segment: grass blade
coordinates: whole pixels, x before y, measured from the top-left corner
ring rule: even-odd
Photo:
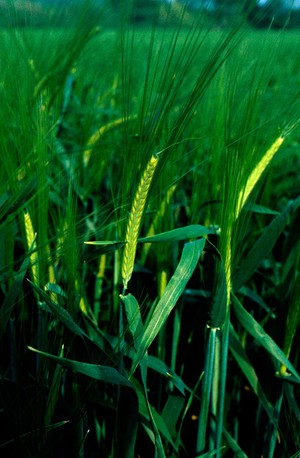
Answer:
[[[219,373],[217,381],[219,383],[218,396],[218,408],[217,412],[216,435],[215,446],[218,450],[217,453],[217,457],[220,458],[220,453],[222,438],[224,419],[225,402],[226,392],[227,369],[228,363],[228,357],[229,335],[230,316],[228,312],[225,321],[224,326],[222,330],[220,338],[221,342],[220,362],[219,367],[220,365]]]
[[[161,435],[176,449],[176,447],[169,430],[163,418],[152,405],[151,407],[151,413],[156,426]],[[134,377],[132,383],[135,389],[138,396],[139,404],[139,412],[142,417],[147,420],[147,422],[151,421],[149,415],[149,411],[146,402],[143,388],[140,385]]]
[[[124,296],[122,295],[120,296],[123,303],[125,307],[125,311],[129,327],[131,333],[133,338],[135,350],[138,351],[139,345],[140,345],[143,332],[144,328],[141,317],[139,305],[136,299],[132,294],[129,294]]]
[[[212,383],[213,379],[214,367],[215,354],[217,333],[218,332],[215,328],[209,329],[209,335],[207,347],[206,352],[205,362],[204,373],[201,390],[201,404],[199,417],[198,422],[198,429],[196,449],[197,456],[204,451],[206,442],[206,434],[208,423],[208,418],[209,406],[211,398]]]
[[[155,309],[151,318],[145,329],[140,345],[139,350],[132,364],[131,375],[132,375],[138,365],[165,322],[167,318],[176,304],[180,296],[184,290],[188,281],[192,275],[196,267],[205,244],[204,238],[196,241],[185,244],[184,247],[181,259],[176,269]]]
[[[106,366],[88,363],[86,363],[52,355],[48,353],[40,351],[28,345],[28,349],[45,357],[75,372],[78,372],[96,380],[112,384],[121,385],[129,387],[132,387],[131,383],[113,367]]]
[[[16,277],[3,302],[0,309],[0,337],[2,337],[5,332],[7,324],[9,320],[14,308],[16,305],[16,301],[20,292],[25,275],[26,272],[29,267],[30,263],[30,255],[28,254],[24,260],[16,276]]]
[[[139,239],[139,242],[146,243],[176,242],[189,239],[194,238],[202,237],[206,235],[212,234],[216,234],[216,230],[207,228],[203,226],[199,225],[191,225],[187,226],[151,236]]]
[[[48,432],[53,430],[54,429],[59,428],[65,425],[70,421],[68,420],[64,421],[61,421],[50,425],[46,425],[45,427],[30,431],[19,436],[19,439],[22,439],[27,438],[31,436],[35,436],[39,435],[43,432],[46,431]],[[9,445],[14,443],[16,439],[14,438],[10,440],[0,444],[0,448],[3,448]]]
[[[248,256],[244,258],[238,269],[233,276],[233,287],[236,291],[247,282],[258,267],[263,259],[271,252],[276,242],[286,225],[290,214],[300,203],[300,198],[298,198],[287,206],[284,211],[277,216],[272,221],[264,230],[260,237],[253,246]]]
[[[292,289],[287,317],[285,331],[283,346],[283,350],[287,357],[289,357],[293,342],[298,328],[300,323],[300,274],[298,274],[294,280],[294,283]],[[300,258],[298,255],[298,259],[294,270],[299,272],[300,262]],[[285,373],[286,368],[283,365],[280,370],[281,374]]]
[[[250,334],[276,359],[283,365],[287,367],[290,372],[295,378],[298,383],[300,383],[300,376],[294,367],[287,358],[283,352],[274,341],[264,330],[258,322],[248,313],[234,294],[232,296],[233,308],[237,317],[245,329]],[[288,375],[286,375],[286,376],[288,380]]]
[[[178,375],[169,367],[162,361],[159,359],[151,355],[148,355],[148,368],[154,370],[164,376],[169,378],[172,383],[184,397],[186,391],[191,391],[188,387]]]
[[[83,337],[88,338],[88,335],[77,325],[72,317],[68,311],[62,307],[51,300],[47,293],[40,288],[32,282],[28,280],[28,281],[32,287],[39,295],[48,306],[55,317],[59,319],[73,334]]]
[[[231,449],[235,454],[234,456],[237,458],[248,458],[248,456],[246,454],[240,447],[236,441],[224,427],[223,434],[227,442]]]
[[[238,335],[231,324],[230,335],[230,350],[235,359],[239,366],[249,383],[254,392],[258,397],[261,403],[273,424],[277,426],[277,422],[274,415],[273,409],[271,405],[267,399],[254,368],[251,363],[245,351],[240,342]]]

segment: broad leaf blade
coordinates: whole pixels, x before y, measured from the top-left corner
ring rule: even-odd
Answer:
[[[132,387],[131,383],[114,368],[112,367],[82,362],[52,355],[48,353],[37,350],[32,347],[28,346],[28,349],[34,352],[46,357],[67,368],[75,372],[80,373],[96,380],[102,381],[108,383],[130,387]]]
[[[122,295],[120,296],[123,303],[125,307],[125,311],[130,331],[132,335],[134,343],[134,346],[137,351],[141,342],[141,340],[144,328],[141,317],[139,305],[136,299],[132,294],[129,294],[124,296]]]
[[[183,251],[182,256],[173,276],[170,280],[150,319],[144,331],[138,351],[133,363],[131,373],[132,374],[138,365],[151,344],[157,335],[176,304],[180,296],[184,290],[188,281],[191,277],[196,267],[205,244],[204,238],[196,241],[185,244]]]

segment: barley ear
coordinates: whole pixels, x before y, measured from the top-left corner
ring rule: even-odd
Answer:
[[[37,250],[36,252],[37,247],[36,242],[36,234],[34,231],[32,220],[29,212],[27,210],[23,215],[26,239],[28,250],[32,251],[30,255],[31,267],[32,278],[34,283],[39,286],[38,255]]]
[[[138,238],[141,226],[142,219],[147,198],[150,187],[156,168],[158,161],[158,157],[154,154],[150,159],[142,176],[135,194],[128,221],[126,231],[126,235],[125,239],[126,243],[124,249],[122,265],[122,277],[124,289],[125,291],[132,275],[136,253]]]
[[[270,147],[262,157],[258,163],[252,171],[247,180],[246,185],[244,189],[240,191],[238,199],[237,207],[237,211],[236,213],[238,217],[247,200],[252,191],[263,173],[281,146],[285,139],[281,134],[273,143]]]

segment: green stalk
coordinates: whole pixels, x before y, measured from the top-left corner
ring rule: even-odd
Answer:
[[[218,399],[218,405],[217,422],[216,435],[215,448],[218,450],[221,450],[223,429],[224,417],[224,410],[226,391],[226,381],[227,377],[228,357],[229,338],[230,318],[230,313],[228,313],[226,317],[224,325],[221,336],[221,347],[220,370],[219,390]],[[215,458],[220,458],[222,452],[218,451]]]
[[[209,421],[208,416],[212,385],[214,369],[215,352],[216,344],[216,340],[218,331],[214,328],[209,329],[209,334],[206,354],[204,370],[204,374],[202,382],[201,393],[201,404],[199,417],[198,422],[198,427],[196,447],[196,456],[200,456],[200,454],[204,452],[206,444],[206,433]]]

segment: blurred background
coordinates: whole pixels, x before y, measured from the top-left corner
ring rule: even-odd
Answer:
[[[187,4],[188,15],[186,21],[192,20],[192,16],[201,13],[206,15],[209,22],[214,21],[217,27],[225,27],[240,19],[242,15],[250,26],[258,28],[266,28],[272,26],[272,28],[300,28],[300,0],[249,0],[245,3],[238,0],[133,0],[133,11],[130,19],[134,22],[147,22],[164,15],[164,9],[172,4],[174,11],[174,20],[176,20],[176,13],[183,4]],[[121,0],[0,0],[0,26],[11,25],[12,21],[19,26],[35,26],[39,27],[47,25],[50,16],[56,15],[60,18],[56,21],[61,25],[67,25],[70,19],[85,2],[91,8],[104,10],[107,14],[106,26],[114,26],[116,18],[124,5],[129,3]]]

